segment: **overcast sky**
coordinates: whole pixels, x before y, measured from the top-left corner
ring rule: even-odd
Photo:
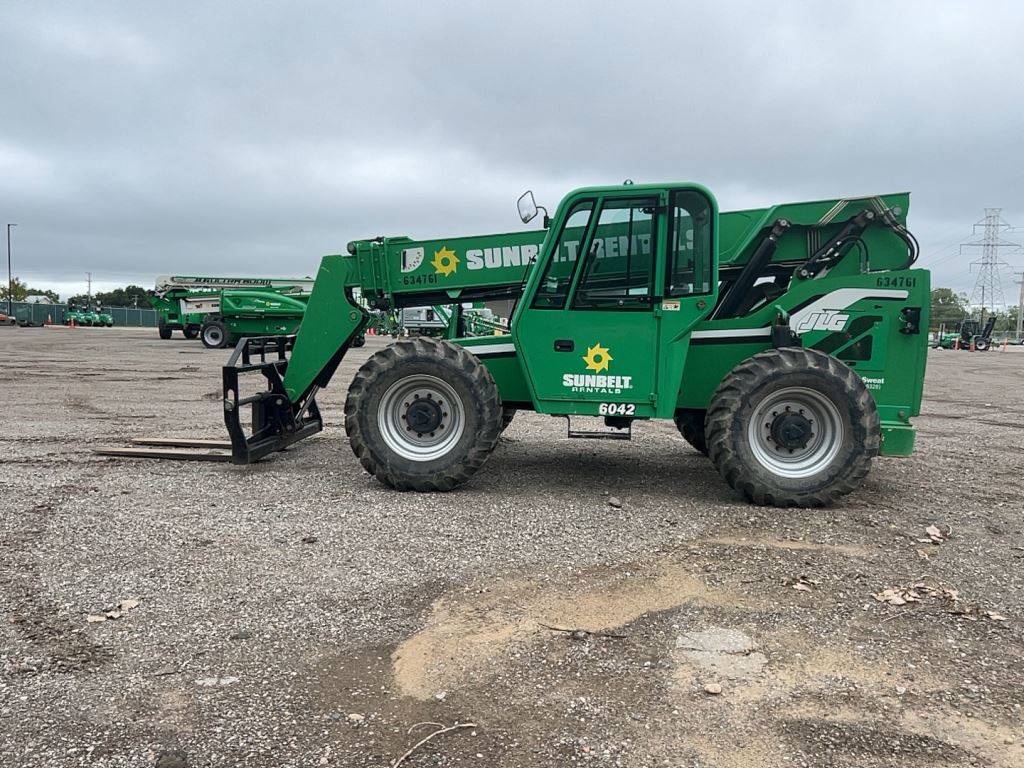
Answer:
[[[0,224],[14,221],[15,274],[63,293],[84,289],[86,271],[101,289],[131,281],[150,287],[156,275],[170,272],[295,276],[314,273],[321,254],[342,251],[347,240],[384,234],[419,237],[519,230],[514,199],[529,186],[552,208],[566,191],[581,184],[694,180],[713,188],[724,210],[796,200],[912,190],[910,225],[924,245],[922,264],[935,266],[934,283],[969,290],[974,280],[956,247],[988,207],[1003,207],[1005,220],[1024,228],[1024,3],[1014,2],[657,2],[359,3],[8,2],[0,10]],[[1024,270],[1024,252],[1005,257]],[[1006,297],[1017,292],[1005,273]],[[1024,242],[1024,229],[1006,238]]]

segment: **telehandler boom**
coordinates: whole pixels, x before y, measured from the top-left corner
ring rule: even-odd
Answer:
[[[913,268],[918,245],[905,227],[908,193],[796,203],[720,214],[713,194],[699,184],[629,184],[578,189],[564,198],[542,231],[420,241],[386,236],[348,243],[347,254],[324,256],[293,353],[260,354],[242,340],[223,372],[224,412],[235,463],[249,463],[323,429],[316,400],[368,318],[353,296],[354,288],[371,307],[384,309],[516,297],[508,336],[451,339],[400,339],[368,358],[348,387],[344,422],[352,449],[364,468],[390,487],[423,491],[448,490],[466,482],[484,464],[516,409],[568,418],[568,437],[628,438],[635,420],[672,419],[692,446],[709,456],[727,483],[756,504],[814,506],[829,504],[860,485],[875,455],[906,456],[913,450],[915,432],[909,420],[919,413],[926,356],[929,272]],[[573,417],[604,417],[605,430],[576,430]],[[524,223],[539,214],[531,192],[518,205]],[[244,395],[240,386],[250,373],[263,376],[257,392]],[[241,410],[252,408],[252,433],[245,433]]]

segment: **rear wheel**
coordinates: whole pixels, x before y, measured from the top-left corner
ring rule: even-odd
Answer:
[[[200,334],[202,343],[208,348],[224,348],[228,343],[228,333],[225,325],[220,320],[213,320],[203,324]]]
[[[186,339],[194,339],[198,337],[200,332],[200,326],[194,325],[187,325],[183,330],[183,334]]]
[[[710,456],[726,482],[752,502],[763,505],[812,507],[828,505],[859,487],[880,447],[880,421],[873,397],[855,371],[827,354],[800,348],[784,348],[762,352],[736,366],[718,387],[707,414],[706,429]]]
[[[167,340],[171,339],[172,329],[165,325],[158,325],[158,331],[160,339]]]
[[[709,455],[705,433],[705,419],[707,411],[699,409],[681,409],[676,415],[674,419],[676,426],[683,437],[695,450],[704,455]]]
[[[374,354],[358,371],[349,389],[345,407],[345,425],[351,448],[364,468],[384,483],[399,490],[445,491],[467,482],[486,461],[497,442],[501,429],[502,410],[499,392],[488,370],[468,350],[448,342],[423,337],[401,340]]]

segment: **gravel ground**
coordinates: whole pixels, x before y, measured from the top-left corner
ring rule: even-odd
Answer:
[[[740,502],[669,424],[640,424],[631,443],[565,440],[564,421],[520,413],[484,471],[466,488],[446,495],[391,492],[362,472],[347,446],[341,418],[345,386],[360,362],[384,343],[376,338],[351,355],[320,400],[328,426],[323,434],[255,466],[106,459],[89,450],[143,436],[223,437],[218,370],[229,355],[180,338],[160,342],[154,330],[114,329],[0,329],[0,370],[5,406],[0,417],[0,763],[4,766],[391,766],[415,743],[443,726],[468,723],[416,747],[404,766],[899,766],[1024,765],[1024,500],[1024,406],[1019,396],[1024,348],[988,353],[932,352],[916,456],[906,460],[879,459],[863,489],[837,508],[821,511],[760,509]],[[872,598],[890,587],[894,603]]]

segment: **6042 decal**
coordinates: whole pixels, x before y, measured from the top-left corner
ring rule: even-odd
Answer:
[[[634,416],[636,407],[635,404],[625,403],[601,403],[599,406],[599,415]]]

